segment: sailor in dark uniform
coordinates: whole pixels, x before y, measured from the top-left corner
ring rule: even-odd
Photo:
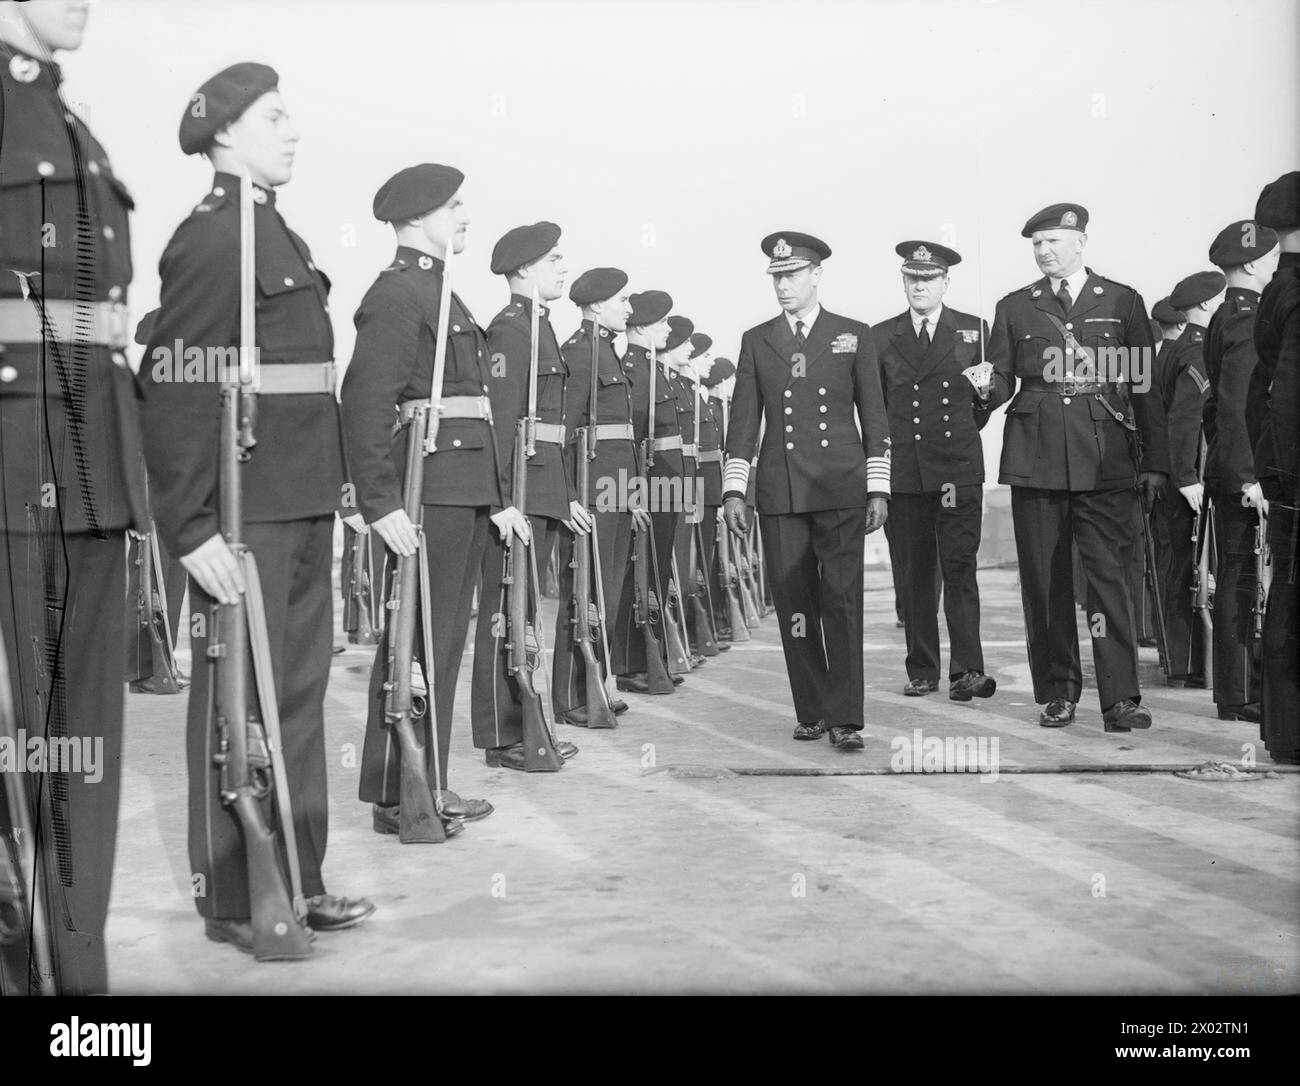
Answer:
[[[1254,341],[1258,362],[1248,390],[1247,416],[1255,452],[1255,470],[1267,508],[1268,534],[1274,573],[1269,592],[1262,637],[1262,668],[1261,737],[1273,762],[1295,764],[1300,761],[1300,619],[1297,546],[1300,541],[1300,171],[1288,172],[1263,188],[1255,207],[1254,222],[1277,233],[1280,252],[1278,268],[1262,292],[1254,332]]]
[[[259,568],[304,894],[309,898],[308,922],[319,931],[350,927],[374,911],[372,902],[326,894],[321,873],[329,824],[323,710],[333,645],[332,571],[334,514],[345,506],[345,469],[337,407],[327,279],[315,265],[305,242],[287,227],[277,207],[276,189],[290,180],[297,137],[271,67],[241,62],[218,73],[200,87],[184,111],[178,136],[184,154],[206,154],[216,170],[211,189],[170,239],[160,262],[161,298],[139,373],[144,392],[144,434],[155,519],[163,541],[190,574],[191,613],[205,616],[243,590],[240,569],[219,527],[218,452],[221,415],[219,380],[192,380],[177,367],[194,353],[229,352],[238,344],[240,321],[240,174],[246,169],[255,187],[256,339],[261,368],[254,450],[242,471],[244,539]],[[220,801],[210,706],[212,669],[204,664],[211,621],[191,628],[193,671],[188,713],[189,845],[196,904],[210,938],[252,952],[249,894],[239,821]]]
[[[564,388],[564,424],[568,468],[577,493],[581,472],[588,473],[589,505],[596,541],[605,630],[595,646],[606,677],[623,669],[625,648],[619,635],[625,578],[630,560],[633,526],[639,519],[648,523],[648,514],[640,507],[635,485],[638,474],[634,445],[629,384],[615,346],[615,337],[625,330],[631,309],[627,274],[620,269],[600,267],[583,272],[570,287],[569,297],[582,310],[582,325],[563,343],[562,354],[568,373]],[[554,644],[552,699],[556,719],[582,728],[589,725],[584,659],[574,637],[574,532],[561,528],[557,559],[559,599]],[[577,442],[578,431],[592,424],[593,341],[596,345],[595,392],[595,457],[589,461]],[[611,698],[611,707],[618,716],[627,710],[627,702]],[[591,596],[592,608],[600,601]],[[604,658],[607,644],[611,658]]]
[[[0,275],[0,629],[17,729],[48,744],[98,745],[96,780],[82,760],[44,774],[0,772],[0,853],[32,846],[17,839],[8,818],[7,781],[22,782],[31,805],[40,792],[48,802],[36,848],[57,859],[48,929],[53,939],[54,989],[64,994],[106,993],[109,987],[104,936],[116,842],[121,767],[124,659],[122,630],[125,532],[148,527],[134,385],[124,352],[130,337],[125,303],[132,276],[128,215],[134,202],[111,168],[105,149],[61,96],[62,71],[51,54],[80,48],[87,15],[86,4],[6,4],[0,27],[0,88],[3,94],[3,133],[0,139],[0,236],[4,270]],[[29,994],[27,946],[19,946],[13,992],[0,980],[0,994]]]
[[[567,271],[558,243],[561,228],[551,222],[542,222],[509,230],[495,245],[490,266],[493,274],[506,276],[511,302],[495,316],[486,333],[491,379],[488,383],[499,460],[509,466],[509,495],[516,506],[516,481],[513,477],[517,424],[529,411],[533,298],[539,303],[535,409],[537,417],[534,454],[527,460],[526,508],[532,535],[533,557],[539,576],[546,568],[560,526],[584,534],[590,530],[591,515],[577,500],[572,473],[566,465],[563,417],[567,368],[549,318],[548,304],[562,297]],[[523,716],[515,680],[508,674],[506,644],[515,633],[509,630],[507,589],[502,580],[507,547],[498,533],[490,532],[483,556],[479,614],[476,625],[471,714],[475,746],[485,751],[486,764],[524,771]],[[572,743],[561,741],[556,746],[565,759],[578,752]],[[530,621],[539,628],[541,616],[529,614]]]
[[[1209,386],[1202,357],[1206,328],[1223,299],[1226,281],[1220,272],[1200,272],[1181,280],[1170,294],[1170,304],[1184,315],[1188,324],[1176,343],[1162,358],[1160,392],[1167,420],[1170,473],[1159,512],[1167,521],[1165,534],[1169,544],[1163,555],[1161,574],[1170,680],[1201,689],[1205,686],[1203,626],[1193,607],[1192,592],[1193,571],[1197,560],[1192,541],[1204,499],[1202,417]]]
[[[742,338],[724,467],[724,518],[730,531],[743,538],[748,526],[745,494],[762,422],[766,424],[757,469],[757,509],[767,571],[778,616],[797,722],[794,739],[815,740],[828,733],[831,744],[844,752],[863,749],[863,537],[884,525],[890,487],[889,429],[876,354],[867,325],[823,310],[816,298],[823,264],[832,251],[823,241],[803,233],[779,231],[760,243],[782,313],[746,332]]]
[[[1040,724],[1057,728],[1073,721],[1082,686],[1072,582],[1072,544],[1077,545],[1087,580],[1087,610],[1105,729],[1111,732],[1150,727],[1150,711],[1141,706],[1137,674],[1136,617],[1128,579],[1130,564],[1138,561],[1134,522],[1135,482],[1148,491],[1163,484],[1168,468],[1164,412],[1158,395],[1145,392],[1153,347],[1146,309],[1136,290],[1093,273],[1083,262],[1088,212],[1078,204],[1057,204],[1039,211],[1022,227],[1044,278],[1009,294],[998,303],[987,356],[994,369],[990,408],[1009,400],[999,482],[1012,485],[1012,507],[1035,701],[1045,703]]]
[[[988,366],[980,370],[989,331],[981,319],[943,305],[951,267],[962,260],[958,252],[933,242],[907,241],[897,246],[908,310],[873,326],[872,335],[881,371],[892,442],[890,515],[887,527],[900,568],[895,575],[902,588],[907,647],[907,696],[922,696],[938,689],[940,671],[936,565],[942,569],[944,611],[950,639],[949,698],[962,701],[993,696],[997,683],[985,674],[980,635],[980,604],[976,573],[982,521],[984,467],[980,431],[987,420]]]
[[[1260,659],[1253,614],[1257,607],[1256,542],[1264,499],[1255,474],[1253,452],[1247,434],[1246,395],[1257,360],[1252,341],[1260,294],[1278,265],[1277,235],[1248,219],[1226,226],[1210,245],[1209,260],[1223,271],[1227,285],[1225,299],[1209,322],[1203,347],[1205,375],[1209,385],[1202,418],[1208,447],[1204,474],[1207,497],[1214,503],[1216,556],[1213,632],[1213,694],[1220,719],[1259,721]]]
[[[355,315],[357,342],[342,385],[342,409],[351,471],[360,511],[396,556],[414,555],[419,544],[416,530],[404,508],[403,479],[407,440],[407,404],[428,401],[431,391],[446,247],[463,250],[468,219],[459,191],[464,175],[454,167],[426,163],[400,170],[378,190],[372,207],[376,218],[393,226],[398,246],[393,260],[368,290]],[[473,593],[490,530],[529,538],[527,517],[508,503],[507,469],[498,452],[489,399],[490,365],[486,339],[466,305],[452,289],[436,451],[425,456],[422,500],[430,579],[436,727],[444,818],[450,820],[448,835],[457,831],[456,822],[482,819],[494,810],[486,800],[463,798],[447,789],[448,759],[457,680],[468,628]],[[399,826],[400,746],[385,723],[384,688],[389,629],[384,630],[372,669],[359,798],[374,805],[373,826],[377,833],[396,834]],[[390,561],[390,578],[398,564]]]

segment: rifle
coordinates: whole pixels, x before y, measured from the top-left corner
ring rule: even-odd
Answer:
[[[1213,597],[1212,574],[1214,542],[1214,530],[1211,500],[1205,494],[1200,513],[1193,522],[1192,544],[1195,557],[1192,588],[1193,607],[1200,619],[1203,635],[1204,678],[1207,688],[1213,683]]]
[[[244,575],[246,590],[231,604],[217,604],[213,612],[208,656],[213,670],[214,713],[221,800],[240,824],[246,860],[255,958],[262,960],[305,958],[313,952],[303,921],[306,911],[301,892],[294,824],[280,751],[279,720],[255,558],[243,541],[242,465],[249,460],[255,447],[256,397],[260,379],[255,342],[255,255],[252,182],[246,170],[240,184],[240,343],[238,371],[226,374],[221,389],[222,412],[218,476],[220,529]],[[262,802],[275,790],[289,873],[288,885],[280,861],[280,841],[264,817]],[[250,704],[250,659],[256,700]]]
[[[755,512],[753,533],[754,549],[754,562],[759,592],[760,601],[764,614],[770,614],[775,609],[765,571],[765,556],[762,535],[758,527],[758,516]]]
[[[737,571],[732,559],[730,531],[725,524],[720,522],[718,528],[717,547],[720,576],[726,598],[729,623],[732,641],[747,641],[751,639],[744,612]]]
[[[55,950],[47,916],[47,847],[42,839],[39,843],[32,824],[28,797],[22,773],[0,773],[0,996],[39,994],[54,995],[60,990]],[[0,737],[17,747],[20,739],[13,706],[6,651],[0,635]],[[39,794],[47,791],[47,786],[38,788]]]
[[[682,599],[681,584],[675,549],[670,559],[670,576],[667,596],[669,609],[664,625],[669,659],[668,670],[672,675],[689,673],[692,669],[691,651],[685,625],[685,617]]]
[[[351,644],[369,645],[377,643],[380,624],[376,606],[375,585],[382,585],[382,576],[375,576],[375,562],[371,536],[344,525],[344,548],[341,574],[343,601],[343,629]]]
[[[1252,609],[1254,637],[1257,645],[1262,645],[1264,619],[1269,591],[1273,580],[1272,555],[1267,536],[1267,514],[1257,509],[1257,523],[1254,534],[1254,550],[1256,566],[1256,582]]]
[[[430,711],[436,717],[433,677],[431,606],[426,539],[423,530],[423,481],[425,456],[436,450],[450,321],[452,241],[446,247],[435,344],[434,368],[428,401],[416,403],[407,426],[406,469],[404,479],[404,509],[418,536],[416,554],[397,557],[391,598],[385,603],[390,615],[384,710],[386,723],[397,736],[400,752],[399,807],[399,841],[403,844],[441,843],[447,839],[442,817],[441,770],[436,718],[430,723]],[[421,615],[426,693],[417,695],[412,688],[417,610]],[[431,789],[428,773],[426,745],[432,748],[436,780]]]
[[[658,567],[657,552],[652,527],[636,528],[634,535],[634,598],[633,613],[634,623],[641,629],[644,642],[647,671],[648,692],[654,694],[672,694],[675,688],[666,666],[662,641],[655,631],[655,625],[663,629],[669,625],[664,612],[662,589],[658,584]],[[648,427],[638,455],[640,476],[649,482],[649,472],[654,463],[655,404],[654,398],[657,366],[657,350],[652,342],[649,348]],[[650,587],[652,574],[656,588]]]
[[[737,544],[737,562],[742,602],[745,608],[747,624],[752,628],[760,625],[764,611],[754,579],[750,555],[751,535],[753,528],[751,523],[750,530]]]
[[[533,671],[537,669],[540,652],[528,653],[528,612],[531,604],[538,622],[541,614],[535,555],[532,545],[511,532],[506,544],[503,579],[507,592],[507,619],[508,639],[505,646],[509,673],[515,677],[521,707],[526,772],[555,772],[564,767],[541,700],[533,682]],[[526,515],[528,459],[536,452],[536,392],[539,340],[539,296],[534,287],[532,303],[530,364],[527,414],[517,422],[512,465],[512,503],[520,513]]]
[[[574,571],[574,595],[572,603],[572,621],[574,625],[574,640],[582,656],[588,728],[612,728],[618,725],[610,702],[605,677],[595,651],[598,628],[605,649],[604,660],[608,665],[607,620],[603,596],[596,524],[594,515],[592,529],[586,536],[575,533],[571,567]],[[598,440],[596,436],[599,345],[599,319],[592,314],[592,346],[588,425],[578,430],[575,436],[576,456],[576,487],[582,507],[590,510],[590,465],[597,458]],[[596,587],[596,600],[592,600],[592,581]]]
[[[1144,551],[1144,581],[1152,601],[1154,631],[1160,665],[1167,678],[1171,674],[1162,595],[1157,568],[1154,538],[1150,519],[1151,513],[1143,500],[1142,516]]]
[[[184,685],[175,661],[174,644],[169,622],[164,575],[153,526],[148,533],[129,532],[128,565],[129,572],[128,597],[134,594],[136,610],[136,636],[129,646],[132,664],[129,670],[130,689],[134,692],[165,694],[177,694]]]
[[[716,630],[714,629],[711,594],[704,568],[704,553],[699,515],[692,515],[688,548],[688,575],[692,607],[700,652],[707,657],[719,655]],[[694,441],[697,454],[699,450],[701,421],[700,382],[698,368],[692,366],[692,383],[694,414]],[[702,514],[704,508],[702,486],[697,486],[695,496],[696,512]],[[702,481],[702,476],[696,475],[697,483]]]

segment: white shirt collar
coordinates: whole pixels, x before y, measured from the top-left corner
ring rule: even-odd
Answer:
[[[811,311],[802,317],[797,317],[788,311],[784,313],[792,334],[796,332],[795,326],[797,321],[802,321],[804,327],[803,329],[805,337],[810,336],[812,328],[820,313],[820,303],[815,303]]]
[[[923,317],[914,310],[909,308],[914,333],[919,335],[922,320],[928,321],[930,334],[932,338],[936,327],[943,310],[942,302],[940,304],[935,310]]]
[[[1072,302],[1077,302],[1081,297],[1089,275],[1087,268],[1082,266],[1064,280],[1068,283]],[[1049,277],[1051,290],[1054,295],[1058,292],[1062,279],[1055,277]]]

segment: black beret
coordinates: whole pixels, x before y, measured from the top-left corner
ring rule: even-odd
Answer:
[[[464,180],[464,173],[454,167],[438,164],[424,163],[403,169],[387,180],[378,190],[373,200],[373,213],[377,220],[391,223],[417,218],[444,205],[457,192]]]
[[[1152,318],[1161,324],[1168,325],[1184,323],[1184,316],[1170,305],[1170,299],[1166,297],[1156,302],[1151,311]]]
[[[670,313],[674,302],[668,293],[660,290],[651,290],[630,295],[632,313],[627,322],[629,326],[638,327],[654,324],[663,319]]]
[[[557,224],[544,221],[530,225],[516,227],[507,232],[496,244],[492,253],[490,271],[498,275],[512,273],[543,256],[557,244],[562,230]]]
[[[896,253],[905,259],[901,270],[905,274],[920,278],[933,278],[946,274],[949,267],[960,262],[962,258],[955,250],[932,242],[916,241],[905,241],[896,246]]]
[[[1058,203],[1042,209],[1027,220],[1022,230],[1022,237],[1031,237],[1034,232],[1042,230],[1069,229],[1085,231],[1089,218],[1088,211],[1081,205],[1073,203]]]
[[[664,351],[670,351],[680,346],[691,338],[694,331],[694,324],[690,319],[682,316],[675,315],[668,317],[670,334],[663,348]]]
[[[826,243],[811,235],[798,232],[787,231],[769,234],[761,243],[761,249],[770,259],[767,274],[779,274],[818,264],[831,256],[831,249]]]
[[[1169,300],[1170,305],[1176,310],[1187,310],[1211,299],[1226,289],[1226,279],[1222,273],[1217,271],[1204,271],[1190,275],[1179,282],[1172,291]]]
[[[582,273],[573,283],[569,292],[570,300],[580,306],[589,305],[605,301],[617,294],[626,286],[629,280],[626,273],[616,268],[595,268]]]
[[[1261,192],[1255,208],[1254,220],[1257,224],[1275,229],[1288,231],[1300,228],[1300,171],[1290,171],[1266,186]]]
[[[1242,265],[1268,253],[1278,243],[1275,232],[1250,220],[1243,220],[1225,227],[1215,238],[1209,250],[1209,261],[1219,267],[1233,267]]]
[[[709,350],[713,343],[712,339],[709,335],[697,332],[691,335],[692,351],[691,358],[695,358]]]
[[[184,154],[189,155],[206,151],[210,146],[217,132],[240,117],[251,104],[264,94],[277,88],[279,74],[267,65],[253,62],[241,62],[226,68],[203,83],[191,98],[182,117],[179,128],[179,143]]]
[[[718,385],[736,372],[734,364],[728,359],[719,356],[714,362],[707,376],[701,378],[701,382],[705,387],[712,388]]]

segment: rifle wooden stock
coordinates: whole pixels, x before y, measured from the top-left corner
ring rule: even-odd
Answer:
[[[343,628],[351,644],[370,645],[378,642],[375,601],[375,587],[383,582],[376,574],[370,536],[356,531],[345,524],[344,529],[345,544],[342,574],[344,615]]]
[[[1149,512],[1144,505],[1142,515],[1144,551],[1144,582],[1152,598],[1153,624],[1160,665],[1167,679],[1170,674],[1170,665],[1162,595],[1159,579],[1154,540]]]
[[[668,591],[668,604],[665,615],[665,641],[668,651],[668,671],[673,675],[689,673],[692,669],[691,654],[688,640],[685,631],[685,617],[680,576],[675,551],[670,560],[670,573]]]
[[[754,628],[760,625],[764,610],[759,597],[753,574],[749,553],[750,538],[748,535],[737,544],[737,562],[742,603],[745,610],[746,621],[749,627]]]
[[[1200,620],[1203,636],[1203,672],[1207,689],[1213,684],[1213,598],[1210,587],[1213,563],[1212,558],[1214,547],[1214,528],[1211,502],[1207,495],[1203,497],[1201,511],[1195,520],[1192,540],[1196,562],[1193,579],[1193,606]]]
[[[574,533],[573,555],[571,566],[574,570],[572,610],[573,636],[582,658],[586,696],[587,728],[612,728],[617,726],[616,716],[610,703],[600,662],[595,651],[597,637],[603,633],[607,619],[599,589],[593,606],[592,586],[596,573],[594,568],[597,552],[597,532],[594,514],[592,531],[588,534]],[[583,508],[590,508],[590,483],[589,462],[594,456],[594,426],[578,430],[576,437],[577,490]]]
[[[412,689],[417,614],[423,558],[422,507],[424,456],[429,417],[427,404],[416,407],[408,427],[404,503],[406,513],[422,539],[415,554],[397,557],[392,597],[387,604],[390,615],[385,691],[385,720],[398,739],[401,756],[399,787],[399,841],[404,844],[442,843],[447,837],[430,788],[423,734],[417,735],[417,722],[422,733],[434,701],[432,688],[425,699],[414,697]],[[426,660],[427,675],[432,676],[432,661]],[[437,744],[436,734],[431,734],[430,741]]]
[[[730,530],[725,524],[719,525],[717,543],[720,577],[726,598],[728,619],[732,641],[747,641],[751,639],[743,608],[737,570],[734,563],[731,549],[733,542]]]
[[[508,640],[506,646],[509,673],[515,678],[521,709],[526,772],[555,772],[563,767],[563,760],[556,749],[541,699],[532,682],[533,665],[529,658],[527,642],[528,620],[532,576],[531,543],[526,543],[511,533],[506,545],[503,580],[507,591]],[[522,514],[526,508],[526,478],[530,420],[522,417],[517,423],[513,462],[513,505]],[[536,342],[536,316],[534,316],[534,353]],[[538,312],[534,296],[534,315]]]
[[[698,521],[691,525],[691,569],[690,576],[692,583],[691,598],[699,648],[704,656],[709,657],[720,655],[714,622],[711,589],[705,566],[701,526]]]
[[[183,685],[177,668],[168,616],[160,561],[155,534],[151,532],[143,535],[129,537],[128,564],[128,596],[135,600],[136,614],[135,637],[131,646],[131,664],[128,675],[131,691],[161,694],[178,694]]]

